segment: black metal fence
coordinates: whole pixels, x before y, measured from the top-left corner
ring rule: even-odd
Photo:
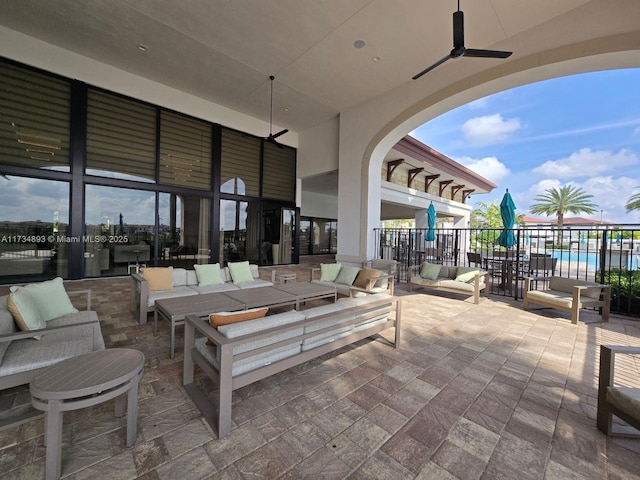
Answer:
[[[490,287],[491,294],[512,296],[516,299],[521,298],[525,277],[554,275],[612,285],[612,311],[640,317],[640,225],[599,225],[594,227],[568,228],[518,228],[512,230],[517,241],[510,249],[499,245],[497,239],[503,229],[489,228],[468,229],[448,228],[435,228],[435,241],[425,241],[427,229],[401,228],[375,229],[375,240],[378,247],[377,258],[398,260],[398,282],[407,281],[410,268],[421,264],[425,261],[456,266],[478,266],[490,272],[492,281]]]

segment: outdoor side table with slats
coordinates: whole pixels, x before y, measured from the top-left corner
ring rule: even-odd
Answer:
[[[70,358],[45,369],[30,382],[30,390],[33,406],[37,409],[45,412],[46,480],[61,478],[61,459],[63,412],[92,406],[116,398],[115,417],[122,417],[127,409],[127,431],[126,446],[130,447],[135,443],[137,436],[137,419],[138,385],[143,373],[145,358],[139,350],[121,348],[98,351]],[[125,405],[125,393],[128,400]]]

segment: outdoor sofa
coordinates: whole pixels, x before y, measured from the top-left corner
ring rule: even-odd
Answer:
[[[104,349],[105,347],[97,313],[91,310],[91,290],[65,291],[61,277],[53,280],[28,285],[24,287],[11,287],[11,294],[0,297],[0,390],[27,384],[43,369],[71,357]],[[39,412],[26,411],[24,415],[0,421],[0,428],[10,425],[14,425],[31,418]],[[68,295],[86,295],[86,310],[78,311],[71,303]],[[10,308],[21,317],[18,323],[14,317]]]
[[[394,275],[386,273],[379,269],[364,267],[349,266],[338,263],[322,264],[318,267],[311,268],[311,282],[322,285],[334,287],[338,294],[345,296],[361,296],[373,293],[385,293],[389,295],[394,295]]]
[[[193,271],[182,268],[164,267],[153,267],[131,275],[131,310],[140,324],[146,324],[148,314],[154,311],[156,300],[210,293],[266,286],[273,286],[272,282],[260,279],[258,266],[247,262],[237,262],[238,267],[249,272],[241,278],[233,279],[229,266],[219,268],[219,264],[203,265],[195,265]],[[202,281],[202,274],[199,280],[197,272],[205,268],[214,267],[218,265],[220,280],[210,283]],[[166,278],[155,281],[161,275]],[[230,263],[231,268],[235,269],[235,264]],[[167,283],[166,279],[167,275],[171,278]],[[150,273],[155,274],[152,279]],[[146,275],[145,270],[149,270]]]
[[[295,310],[264,317],[221,326],[213,328],[207,319],[193,315],[187,316],[185,323],[184,364],[183,381],[184,387],[212,427],[217,428],[219,439],[225,436],[231,431],[232,419],[232,392],[240,388],[390,328],[395,328],[394,347],[399,348],[401,320],[401,302],[399,297],[383,294],[375,294],[362,297],[341,299],[337,302],[299,311]],[[213,395],[201,391],[194,381],[194,367],[196,363],[217,386]],[[217,400],[211,404],[210,397]],[[207,339],[212,345],[207,347]],[[396,313],[389,318],[391,311]]]
[[[419,287],[439,291],[473,295],[474,304],[479,304],[480,293],[484,290],[488,296],[489,272],[477,268],[469,267],[447,266],[425,262],[420,265],[414,266],[409,269],[409,278],[408,283],[409,291],[413,291],[413,287]]]
[[[533,303],[570,312],[572,324],[578,324],[580,308],[600,308],[603,321],[609,321],[611,294],[611,286],[576,279],[554,276],[548,277],[526,277],[523,300],[523,307],[526,311],[531,303]],[[536,280],[544,286],[548,281],[548,286],[540,290],[532,289]]]

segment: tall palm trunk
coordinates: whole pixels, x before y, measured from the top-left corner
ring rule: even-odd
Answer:
[[[557,225],[558,229],[557,236],[557,243],[558,247],[562,247],[563,233],[563,214],[561,211],[557,211]]]

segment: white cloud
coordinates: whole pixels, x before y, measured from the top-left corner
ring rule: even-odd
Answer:
[[[478,159],[467,157],[456,158],[455,160],[459,163],[465,166],[476,173],[496,183],[505,178],[511,173],[504,163],[500,162],[496,157],[492,156],[493,157],[486,157]]]
[[[521,128],[520,120],[516,118],[506,120],[499,114],[471,118],[464,123],[461,128],[466,140],[470,143],[476,145],[489,145],[503,142],[513,133]]]
[[[629,166],[638,163],[638,158],[634,153],[624,148],[617,153],[605,150],[599,151],[593,151],[588,148],[583,148],[567,157],[552,161],[548,161],[533,169],[533,172],[549,177],[561,179],[567,179],[598,175],[610,171],[616,171],[621,167]]]

